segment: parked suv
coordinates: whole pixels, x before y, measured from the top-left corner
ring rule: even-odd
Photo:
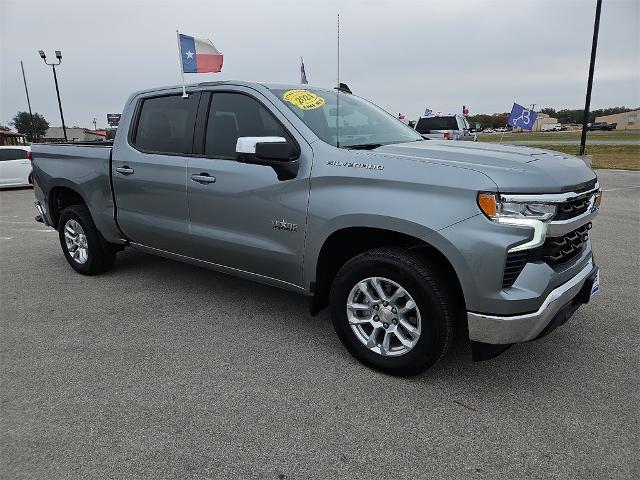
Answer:
[[[118,250],[132,248],[284,288],[310,297],[313,315],[329,304],[335,329],[344,346],[364,364],[395,375],[412,375],[427,369],[447,353],[456,330],[469,336],[475,360],[490,358],[514,343],[538,339],[566,321],[598,288],[598,273],[588,235],[601,198],[596,176],[579,158],[543,150],[492,144],[429,141],[370,102],[349,93],[300,85],[282,85],[227,81],[188,86],[185,99],[179,86],[135,92],[127,101],[113,145],[45,144],[33,146],[37,219],[58,230],[61,249],[73,270],[88,276],[112,269]]]

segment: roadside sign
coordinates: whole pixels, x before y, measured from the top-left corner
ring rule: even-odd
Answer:
[[[107,121],[110,127],[117,127],[121,118],[121,114],[107,114]]]

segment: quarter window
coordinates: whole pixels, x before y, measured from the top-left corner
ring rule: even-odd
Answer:
[[[199,98],[199,94],[192,94],[187,98],[183,98],[179,95],[150,98],[144,99],[140,110],[135,137],[134,144],[142,150],[152,152],[176,154],[190,154],[192,150],[195,117]]]
[[[290,138],[282,126],[262,104],[253,98],[243,94],[227,93],[213,93],[207,124],[207,128],[205,140],[205,155],[218,158],[235,158],[236,152],[236,143],[238,138],[250,136],[254,137],[271,136]]]
[[[10,148],[8,149],[0,149],[0,161],[5,161],[23,159],[28,159],[28,152],[24,150],[20,149],[14,149]]]

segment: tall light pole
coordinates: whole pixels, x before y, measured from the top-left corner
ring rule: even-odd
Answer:
[[[598,38],[600,17],[602,4],[602,0],[597,0],[594,24],[590,62],[585,104],[582,130],[579,154],[582,157],[585,153],[585,148],[587,132],[587,127],[589,119],[592,87]]]
[[[66,143],[68,141],[61,102],[56,72],[56,68],[55,67],[61,64],[62,56],[61,51],[57,50],[55,51],[55,55],[57,59],[57,63],[51,63],[47,62],[45,53],[43,50],[39,50],[39,54],[41,58],[42,58],[46,65],[50,65],[52,67],[57,96],[57,97],[62,124],[64,138]]]
[[[36,142],[34,124],[32,110],[31,108],[29,94],[26,81],[26,78],[22,61],[20,61],[23,79],[25,88],[26,96],[28,104],[30,119],[31,142]]]

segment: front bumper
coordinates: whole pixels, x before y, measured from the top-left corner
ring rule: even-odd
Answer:
[[[469,336],[471,341],[497,345],[504,345],[533,340],[550,331],[547,327],[563,323],[580,304],[588,302],[591,288],[598,269],[591,258],[578,274],[563,284],[551,291],[537,311],[530,313],[514,315],[494,315],[483,313],[467,312]],[[562,321],[558,321],[558,316],[562,316]],[[590,292],[585,293],[586,288]]]

